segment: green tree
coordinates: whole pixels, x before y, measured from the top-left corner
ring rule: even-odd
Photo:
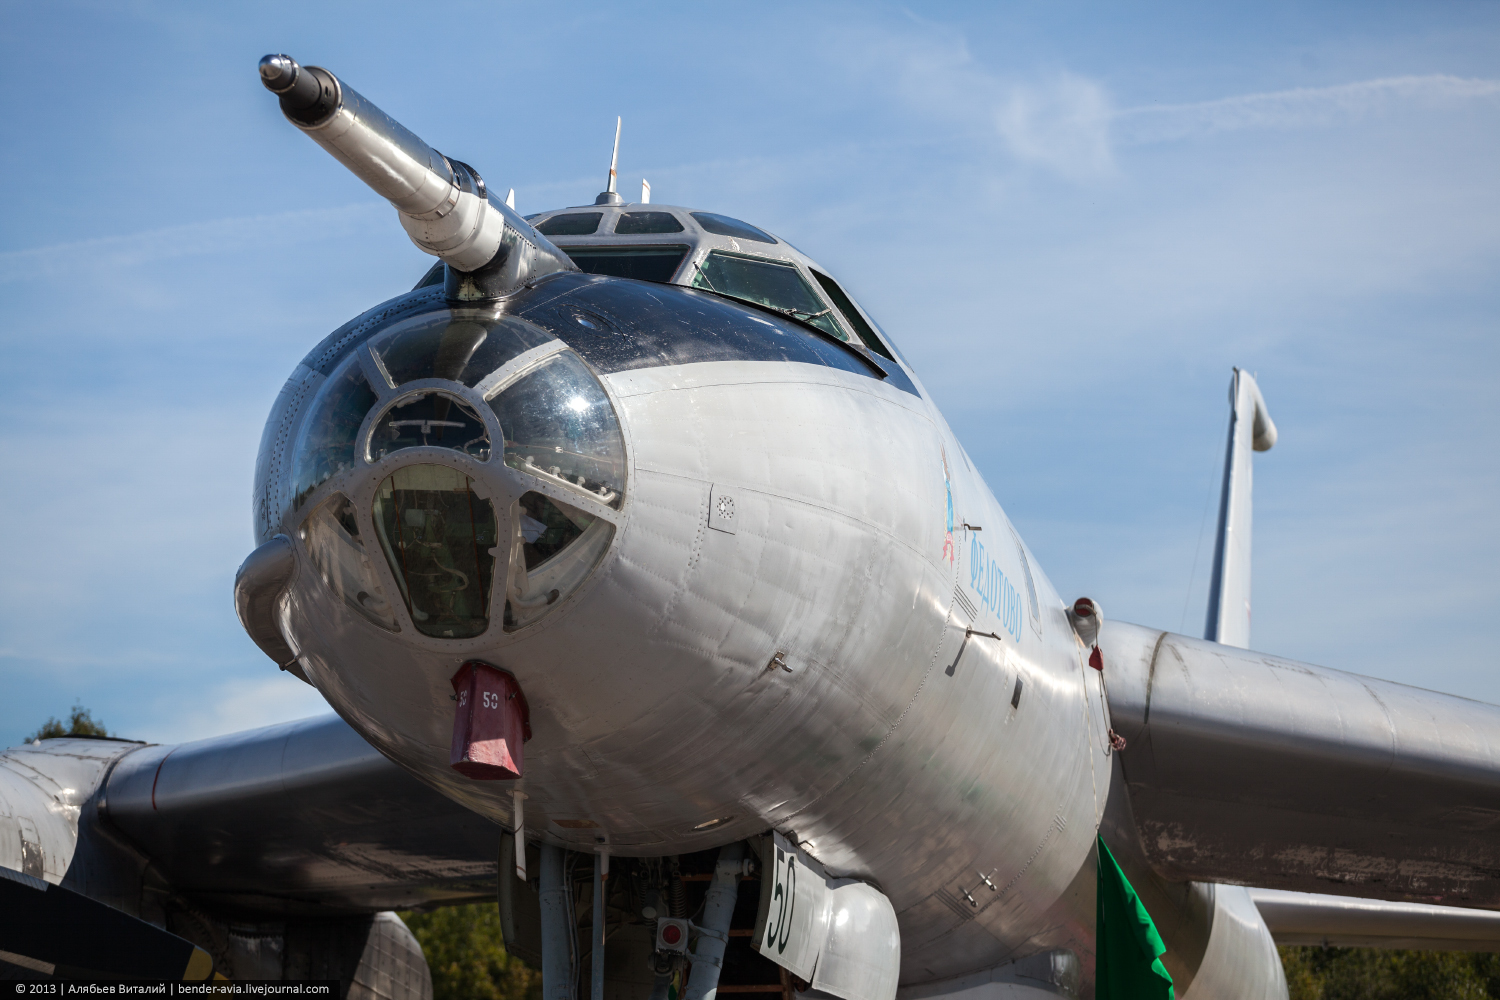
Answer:
[[[26,742],[32,742],[36,740],[67,736],[110,736],[103,722],[94,720],[90,711],[82,706],[81,702],[75,702],[66,724],[52,716],[34,733],[26,737]]]
[[[1280,947],[1291,1000],[1473,1000],[1500,999],[1500,964],[1494,954],[1460,952],[1387,950],[1358,948]]]
[[[541,1000],[541,974],[507,953],[504,947],[497,904],[492,902],[440,908],[426,913],[404,912],[400,914],[421,945],[432,975],[435,1000]]]

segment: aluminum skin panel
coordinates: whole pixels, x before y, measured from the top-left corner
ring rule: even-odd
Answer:
[[[1198,880],[1500,909],[1500,848],[1490,833],[1500,822],[1500,707],[1130,625],[1105,623],[1103,640],[1115,728],[1130,741],[1121,758],[1142,845],[1153,870],[1171,881]]]

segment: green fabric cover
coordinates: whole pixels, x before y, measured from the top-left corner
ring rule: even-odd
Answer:
[[[1098,838],[1096,934],[1096,1000],[1170,1000],[1173,996],[1172,979],[1160,960],[1166,948],[1147,911],[1103,841]]]

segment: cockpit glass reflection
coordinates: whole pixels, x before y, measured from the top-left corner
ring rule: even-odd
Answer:
[[[416,393],[400,398],[376,420],[371,431],[369,454],[372,462],[401,449],[423,446],[443,447],[462,452],[483,462],[489,458],[491,446],[488,432],[480,416],[456,396],[436,390]]]
[[[623,501],[625,471],[623,438],[614,410],[598,381],[572,351],[563,351],[551,357],[489,400],[504,433],[504,461],[509,467],[586,495],[593,500],[618,509]]]
[[[534,491],[524,494],[512,509],[511,523],[513,534],[507,584],[504,627],[510,632],[538,620],[584,582],[607,550],[615,529],[609,522],[559,500]]]
[[[519,317],[485,315],[477,311],[446,309],[405,320],[377,338],[371,345],[375,355],[394,387],[420,378],[439,378],[460,382],[471,387],[519,354],[553,340],[553,335]]]
[[[758,304],[812,325],[841,340],[848,341],[849,337],[832,317],[832,310],[822,302],[795,265],[714,251],[703,261],[693,280],[693,285],[727,296]]]
[[[374,624],[392,631],[399,631],[391,606],[369,563],[353,506],[344,494],[335,492],[314,510],[301,530],[301,537],[311,559],[327,587],[349,607]]]
[[[315,398],[295,447],[292,471],[293,509],[299,509],[314,490],[334,475],[352,468],[355,460],[357,432],[368,412],[376,402],[376,395],[366,381],[355,357],[351,356],[338,367],[324,384]]]
[[[582,272],[663,283],[669,282],[678,269],[689,248],[685,245],[662,245],[646,247],[562,247]]]
[[[756,241],[774,245],[777,241],[774,237],[755,227],[736,219],[715,213],[693,212],[692,217],[706,231],[713,234],[734,238]]]
[[[473,481],[460,472],[437,465],[417,465],[399,469],[379,485],[374,503],[373,518],[382,548],[401,589],[401,595],[417,629],[429,637],[462,638],[480,634],[487,628],[497,532],[495,513],[491,503],[474,492]]]
[[[614,230],[617,235],[669,234],[684,231],[684,227],[673,213],[658,211],[637,211],[624,213],[618,219]]]
[[[537,231],[548,236],[589,235],[595,233],[602,218],[603,212],[577,212],[554,216],[538,225]]]

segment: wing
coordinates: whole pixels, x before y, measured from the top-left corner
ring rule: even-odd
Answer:
[[[1278,944],[1335,947],[1366,947],[1433,950],[1493,951],[1500,940],[1500,914],[1489,910],[1460,908],[1252,888],[1250,895]]]
[[[380,754],[338,717],[327,716],[174,746],[147,746],[121,757],[105,783],[99,810],[103,825],[126,837],[181,894],[216,905],[256,913],[315,913],[364,912],[493,897],[502,829],[426,786]]]
[[[1101,640],[1113,727],[1129,741],[1120,758],[1142,850],[1155,872],[1172,881],[1195,880],[1500,909],[1500,707],[1132,625],[1107,623]]]

